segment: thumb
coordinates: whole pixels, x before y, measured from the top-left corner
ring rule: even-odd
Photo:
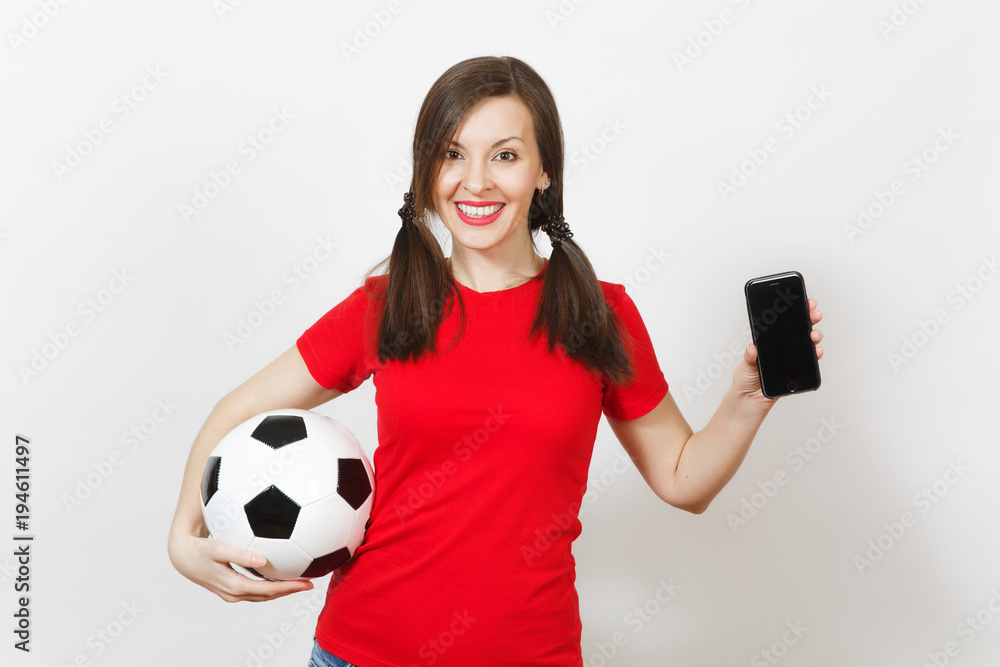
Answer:
[[[735,387],[742,393],[746,395],[751,395],[759,393],[761,388],[757,364],[758,351],[753,343],[749,343],[744,349],[743,364],[738,364],[733,374],[733,379]]]
[[[223,542],[217,540],[213,540],[213,559],[222,562],[235,564],[242,567],[257,568],[266,564],[267,560],[262,554],[249,550],[239,549]]]
[[[267,560],[262,554],[248,550],[237,550],[238,554],[237,559],[232,559],[229,561],[241,566],[246,567],[258,568],[266,564]]]

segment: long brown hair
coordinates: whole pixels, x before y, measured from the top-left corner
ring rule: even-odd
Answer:
[[[467,59],[449,68],[431,87],[419,111],[413,143],[413,174],[410,189],[414,196],[415,217],[412,224],[401,224],[390,255],[367,272],[366,279],[387,266],[384,288],[372,296],[372,303],[381,303],[377,339],[378,361],[418,359],[424,352],[436,352],[437,329],[457,301],[462,319],[452,348],[465,330],[465,311],[460,292],[449,269],[441,247],[429,226],[436,182],[446,150],[463,118],[484,98],[514,96],[523,101],[530,113],[544,171],[549,175],[552,184],[540,195],[536,189],[527,215],[534,249],[534,234],[550,215],[563,215],[564,142],[561,123],[553,95],[544,80],[528,65],[517,58],[484,56]],[[635,375],[630,360],[632,342],[614,311],[608,305],[590,261],[575,241],[569,239],[554,247],[544,272],[541,297],[530,332],[532,340],[545,333],[550,353],[556,349],[614,384],[625,384]]]

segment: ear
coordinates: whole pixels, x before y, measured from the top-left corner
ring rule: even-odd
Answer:
[[[551,180],[546,172],[543,171],[538,180],[536,186],[536,190],[542,190],[546,188],[546,183],[550,182]]]

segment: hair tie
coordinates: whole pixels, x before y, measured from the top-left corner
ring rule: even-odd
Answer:
[[[408,224],[414,224],[415,216],[415,206],[414,204],[415,196],[412,192],[408,191],[404,194],[404,205],[399,209],[398,214],[402,221],[402,226],[406,226]]]
[[[573,234],[562,216],[550,215],[542,226],[541,229],[548,234],[553,247],[555,247],[573,236]]]

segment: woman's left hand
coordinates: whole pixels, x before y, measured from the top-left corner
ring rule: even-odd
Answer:
[[[743,364],[738,364],[733,377],[734,388],[742,395],[767,408],[771,407],[778,399],[770,399],[765,397],[762,392],[756,363],[757,357],[757,349],[751,341],[744,350]],[[808,299],[810,320],[814,328],[810,334],[812,341],[817,344],[816,351],[817,359],[823,358],[823,347],[817,345],[823,338],[822,331],[814,327],[822,320],[823,316],[815,299]]]

